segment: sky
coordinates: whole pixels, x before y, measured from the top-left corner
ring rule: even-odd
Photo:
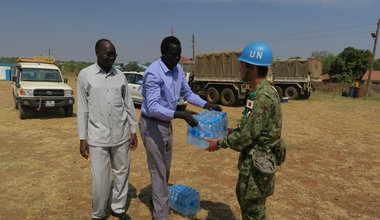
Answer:
[[[160,57],[160,44],[163,38],[172,34],[181,40],[183,56],[192,57],[192,34],[195,39],[195,54],[208,53],[218,51],[243,49],[247,44],[256,41],[261,41],[271,45],[275,59],[284,59],[297,56],[308,58],[313,51],[327,51],[337,56],[346,47],[373,50],[374,40],[369,33],[376,32],[377,22],[380,17],[380,0],[139,0],[66,0],[62,1],[46,0],[5,0],[0,3],[0,57],[8,57],[46,55],[50,54],[58,60],[67,61],[71,60],[96,62],[94,47],[96,40],[106,38],[114,42],[118,55],[117,62],[127,63],[131,61],[150,62]],[[376,59],[380,57],[379,45],[377,47]]]

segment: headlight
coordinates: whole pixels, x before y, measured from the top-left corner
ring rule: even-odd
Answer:
[[[64,90],[64,96],[69,96],[73,95],[73,91],[71,90]]]
[[[33,96],[33,89],[20,89],[19,91],[20,95]]]

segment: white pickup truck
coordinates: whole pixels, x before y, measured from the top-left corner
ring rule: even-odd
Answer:
[[[73,114],[73,105],[75,101],[72,88],[67,83],[67,79],[64,79],[58,67],[50,60],[27,58],[18,58],[12,72],[12,92],[14,100],[15,108],[19,110],[19,115],[20,119],[25,119],[29,111],[37,110],[39,111],[48,108],[63,108],[67,117],[71,117]]]

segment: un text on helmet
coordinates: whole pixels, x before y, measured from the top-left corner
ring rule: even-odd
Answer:
[[[250,52],[250,56],[251,58],[262,59],[263,55],[263,51],[261,51],[251,50]]]

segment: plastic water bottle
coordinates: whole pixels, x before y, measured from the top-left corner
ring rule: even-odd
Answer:
[[[205,137],[215,139],[220,139],[226,136],[228,132],[227,131],[227,125],[228,121],[226,112],[211,111],[205,110],[205,111],[195,116],[195,117],[199,122],[198,126],[192,128],[192,127],[188,126],[187,139],[187,143],[190,144],[195,145],[200,148],[207,148],[210,143],[204,140]]]
[[[198,213],[200,209],[200,203],[199,192],[186,185],[178,184],[179,185],[174,185],[170,187],[169,188],[169,207],[173,209],[181,214],[185,216],[194,215]]]

